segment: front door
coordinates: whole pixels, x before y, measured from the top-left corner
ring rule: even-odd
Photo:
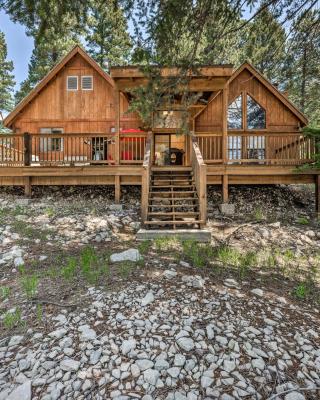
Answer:
[[[154,164],[157,166],[180,165],[184,165],[185,151],[185,136],[169,133],[167,134],[155,134],[154,157]]]

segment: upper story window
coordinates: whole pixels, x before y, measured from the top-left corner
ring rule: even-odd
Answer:
[[[228,110],[228,128],[231,129],[242,129],[243,125],[242,116],[242,107],[243,109],[242,100],[242,95],[240,95],[229,105]]]
[[[67,90],[70,91],[77,91],[78,89],[78,76],[68,76],[67,79]]]
[[[82,76],[81,79],[81,86],[82,90],[93,90],[93,76]]]
[[[229,104],[228,111],[228,129],[240,130],[245,129],[251,130],[260,129],[266,129],[266,112],[264,108],[255,100],[248,94],[245,92],[239,95],[233,102]]]
[[[266,127],[266,113],[264,109],[249,95],[247,95],[247,129],[265,129]]]

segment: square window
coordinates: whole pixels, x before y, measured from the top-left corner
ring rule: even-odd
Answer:
[[[70,91],[77,91],[78,89],[78,76],[68,76],[67,79],[67,90]]]
[[[82,76],[81,79],[82,90],[93,90],[93,76]]]

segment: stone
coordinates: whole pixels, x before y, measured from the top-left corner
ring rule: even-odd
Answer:
[[[186,361],[186,357],[182,354],[176,354],[174,360],[174,366],[179,367],[183,367]]]
[[[195,346],[194,343],[193,339],[186,337],[182,337],[177,340],[177,342],[178,346],[182,349],[188,352],[189,351],[193,350]]]
[[[7,398],[7,400],[31,400],[31,382],[32,381],[28,380],[13,390]]]
[[[177,275],[177,271],[172,269],[168,270],[165,270],[163,274],[165,278],[169,280],[175,278]]]
[[[13,262],[14,266],[15,267],[17,268],[24,265],[24,261],[22,257],[16,257]]]
[[[16,346],[18,345],[23,341],[24,337],[25,336],[12,336],[10,339],[8,346],[9,347]]]
[[[96,337],[96,332],[88,325],[82,325],[77,329],[81,332],[80,339],[82,341],[90,341],[95,339]]]
[[[263,297],[264,293],[265,292],[261,289],[257,288],[253,289],[251,291],[252,295],[253,294],[260,297]]]
[[[227,215],[234,215],[235,213],[235,205],[230,203],[223,203],[219,205],[219,209],[222,214]]]
[[[160,376],[159,371],[152,369],[148,369],[144,371],[143,375],[144,381],[153,386],[155,386],[159,377]]]
[[[121,350],[122,354],[126,355],[127,354],[132,350],[134,350],[136,347],[136,340],[134,339],[130,339],[128,340],[124,340],[121,345]]]
[[[67,330],[62,328],[57,330],[56,330],[48,334],[49,337],[59,339],[61,339],[65,334],[66,336]]]
[[[145,296],[141,301],[141,306],[144,307],[148,305],[154,301],[154,296],[152,292],[148,292]]]
[[[140,371],[144,371],[145,370],[150,369],[152,368],[154,364],[151,360],[145,359],[139,359],[135,362],[138,367],[139,367]]]
[[[102,352],[102,351],[103,350],[99,349],[95,351],[93,351],[90,355],[90,364],[93,365],[97,364],[100,359]]]
[[[202,388],[206,389],[207,388],[212,385],[212,384],[214,380],[211,378],[207,376],[203,376],[201,377],[201,381],[200,383]]]
[[[258,359],[253,359],[251,363],[252,363],[252,367],[255,368],[259,369],[260,370],[264,370],[265,366],[265,363],[263,359],[261,358],[256,358]]]
[[[229,373],[233,371],[236,367],[236,363],[234,361],[224,360],[223,366],[223,370]]]
[[[223,282],[224,284],[224,285],[230,288],[240,289],[240,285],[239,284],[236,280],[232,279],[227,279]]]
[[[68,372],[69,371],[76,371],[78,370],[80,366],[80,362],[69,358],[65,358],[67,359],[62,360],[60,364],[61,369]]]
[[[305,396],[302,394],[296,391],[293,391],[285,395],[284,400],[305,400]]]
[[[169,364],[166,360],[162,359],[157,359],[156,364],[155,362],[154,368],[159,371],[165,370],[169,368]]]
[[[112,262],[118,262],[129,261],[136,262],[141,260],[141,256],[139,252],[139,250],[131,248],[132,249],[129,249],[120,253],[115,253],[111,255],[110,260]]]
[[[169,368],[167,371],[167,372],[171,377],[176,378],[178,377],[180,372],[180,368],[176,367],[171,367],[173,368]]]

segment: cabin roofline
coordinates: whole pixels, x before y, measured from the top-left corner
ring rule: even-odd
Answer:
[[[71,51],[57,63],[37,85],[32,89],[28,95],[21,100],[11,113],[9,113],[3,122],[5,127],[10,128],[18,115],[24,110],[27,105],[31,103],[34,99],[46,86],[62,69],[74,56],[78,54],[84,58],[99,74],[101,76],[114,88],[114,81],[99,65],[93,58],[89,56],[87,52],[80,47],[79,45],[75,45]]]

